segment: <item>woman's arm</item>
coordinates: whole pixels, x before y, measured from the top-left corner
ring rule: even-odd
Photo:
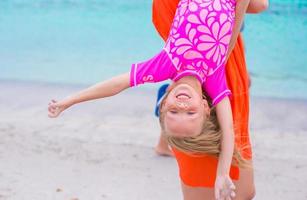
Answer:
[[[215,188],[215,194],[217,199],[221,198],[219,196],[222,190],[232,190],[234,186],[230,178],[229,179],[229,174],[233,156],[234,148],[234,134],[233,125],[232,112],[230,102],[228,97],[227,97],[222,100],[216,105],[216,110],[219,124],[222,132],[221,147],[221,152],[220,152],[218,165],[217,172],[217,178]]]
[[[237,0],[235,14],[235,19],[234,26],[228,49],[226,58],[227,58],[228,61],[229,56],[235,45],[238,35],[239,35],[242,24],[243,23],[244,15],[245,14],[250,1],[251,0]]]
[[[268,8],[269,4],[268,0],[250,0],[250,3],[249,4],[246,12],[249,13],[258,13],[262,12]]]
[[[70,96],[58,102],[54,100],[53,100],[49,103],[48,112],[49,110],[48,116],[53,118],[58,116],[61,112],[75,104],[80,103],[86,101],[102,98],[112,96],[117,94],[131,86],[130,85],[130,73],[127,73],[120,75],[113,78],[109,80],[98,83],[88,88]]]

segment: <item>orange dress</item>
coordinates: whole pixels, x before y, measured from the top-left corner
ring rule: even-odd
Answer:
[[[226,65],[226,74],[228,86],[232,93],[230,100],[232,109],[235,131],[235,143],[241,152],[243,157],[249,160],[252,158],[252,154],[249,136],[249,130],[248,126],[249,118],[249,82],[245,59],[243,39],[241,35],[239,35],[235,46]],[[197,156],[185,153],[173,148],[173,151],[178,164],[180,177],[184,184],[195,187],[214,187],[218,160],[217,158],[209,155]],[[179,0],[153,0],[153,22],[160,36],[165,40],[167,39]],[[230,177],[235,180],[238,180],[239,176],[239,168],[232,165],[230,172]]]

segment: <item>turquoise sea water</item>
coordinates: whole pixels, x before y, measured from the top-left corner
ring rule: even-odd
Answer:
[[[17,0],[0,0],[0,79],[43,81],[59,83],[66,83],[91,84],[129,70],[131,63],[144,60],[151,57],[163,47],[163,43],[156,32],[151,22],[151,0]],[[257,96],[290,97],[307,99],[307,0],[271,0],[269,10],[259,15],[247,15],[246,20],[244,34],[246,45],[248,67],[253,79],[252,94]]]

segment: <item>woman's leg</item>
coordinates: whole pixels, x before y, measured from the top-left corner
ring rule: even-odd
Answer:
[[[182,181],[181,183],[183,196],[184,198],[184,200],[215,200],[214,196],[214,192],[213,188],[197,187],[193,187],[185,185]]]
[[[173,156],[173,152],[171,150],[165,137],[163,137],[163,135],[162,130],[161,130],[159,138],[158,143],[155,148],[155,151],[158,155],[163,156]]]
[[[255,194],[254,176],[254,172],[253,168],[249,168],[251,169],[240,169],[240,177],[238,181],[234,181],[234,183],[236,187],[236,198],[233,200],[250,200],[254,198]],[[252,163],[251,166],[253,166]]]
[[[163,135],[162,129],[160,129],[160,134],[158,142],[155,148],[155,151],[158,155],[163,156],[173,156],[173,154],[168,144],[167,140]],[[164,84],[158,89],[156,105],[155,106],[155,116],[159,117],[160,114],[159,111],[160,104],[164,95],[165,95],[167,89],[169,85],[170,84]]]

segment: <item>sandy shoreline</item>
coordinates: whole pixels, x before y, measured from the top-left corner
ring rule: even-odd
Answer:
[[[154,154],[153,149],[158,137],[159,128],[157,120],[153,115],[153,107],[155,100],[155,91],[143,88],[126,91],[118,96],[99,101],[89,102],[72,108],[57,119],[47,119],[47,103],[52,98],[60,98],[78,90],[84,86],[62,85],[6,81],[0,81],[0,200],[5,199],[21,200],[60,199],[70,200],[74,198],[95,200],[102,199],[119,200],[123,199],[168,200],[176,200],[181,199],[180,187],[177,174],[177,166],[175,160],[171,158],[159,157]],[[253,146],[257,195],[255,199],[285,199],[307,199],[307,177],[305,173],[307,169],[307,157],[306,153],[307,139],[307,101],[299,100],[288,100],[253,97],[251,103],[251,135]]]

